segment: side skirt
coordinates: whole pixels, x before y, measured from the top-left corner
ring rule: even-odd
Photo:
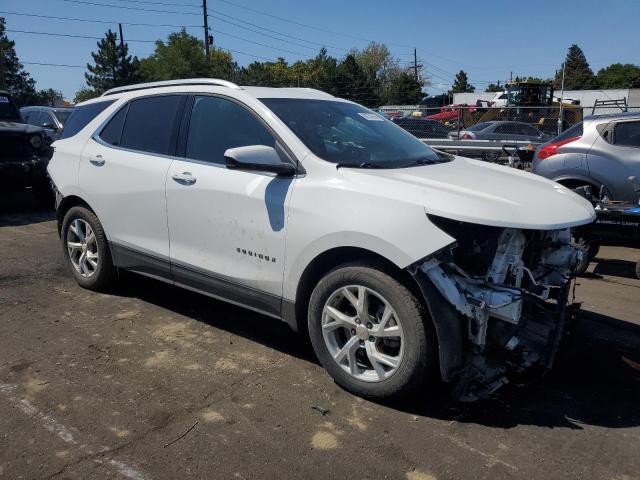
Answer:
[[[238,284],[227,279],[202,270],[192,266],[173,263],[168,260],[111,242],[110,246],[115,266],[130,271],[163,281],[195,292],[276,318],[281,320],[282,298],[247,286]]]

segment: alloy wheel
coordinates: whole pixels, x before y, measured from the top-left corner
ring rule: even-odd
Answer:
[[[403,331],[400,320],[390,303],[379,293],[367,287],[359,285],[351,285],[340,288],[331,294],[323,308],[322,321],[322,332],[326,347],[334,360],[341,368],[352,376],[362,381],[375,382],[386,380],[398,370],[404,354]]]
[[[73,266],[80,275],[86,278],[91,277],[97,270],[99,263],[99,256],[97,239],[94,232],[89,223],[82,219],[76,218],[71,223],[68,228],[66,240],[69,257]]]

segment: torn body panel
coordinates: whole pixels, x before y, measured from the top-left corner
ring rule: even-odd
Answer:
[[[540,231],[482,226],[435,217],[431,221],[458,240],[456,244],[413,266],[412,271],[421,288],[433,319],[441,348],[440,361],[442,378],[455,384],[454,395],[461,400],[470,401],[487,395],[508,382],[510,375],[523,372],[536,365],[550,369],[564,330],[567,315],[567,302],[574,269],[581,254],[570,244],[570,229]]]

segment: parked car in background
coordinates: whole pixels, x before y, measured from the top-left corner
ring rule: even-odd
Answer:
[[[550,140],[552,136],[545,134],[529,123],[509,121],[490,121],[486,122],[482,122],[464,129],[459,132],[455,131],[449,132],[448,137],[452,139],[487,140],[494,140],[501,141],[510,140],[540,142]]]
[[[570,188],[590,186],[594,196],[598,196],[600,188],[603,187],[603,193],[611,200],[638,202],[638,193],[634,191],[634,186],[629,177],[634,176],[640,181],[640,111],[614,114],[588,116],[552,140],[542,145],[536,150],[532,166],[534,173],[556,181]]]
[[[51,150],[46,140],[43,128],[25,124],[15,103],[7,92],[0,91],[0,195],[12,194],[27,189],[31,189],[39,203],[52,205],[52,192],[46,174],[46,168]]]
[[[393,123],[401,127],[418,138],[446,138],[449,131],[443,124],[437,121],[425,119],[426,118],[406,117],[396,118],[392,119]]]
[[[435,151],[396,125],[362,106],[313,89],[244,87],[219,79],[191,79],[118,87],[77,106],[56,146],[48,171],[55,186],[58,223],[64,259],[76,281],[84,288],[98,290],[117,280],[117,268],[130,270],[269,315],[308,335],[319,360],[339,385],[361,396],[386,400],[413,395],[427,385],[438,386],[439,378],[454,385],[454,396],[467,401],[488,395],[530,366],[550,368],[564,330],[572,273],[580,254],[570,242],[570,227],[592,222],[595,212],[587,200],[552,182],[525,173]]]
[[[58,139],[65,124],[74,108],[64,107],[30,106],[21,108],[20,112],[25,122],[31,125],[42,127],[51,141]]]

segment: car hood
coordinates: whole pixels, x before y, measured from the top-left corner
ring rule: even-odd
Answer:
[[[399,169],[361,169],[341,168],[340,172],[366,192],[388,196],[407,203],[422,205],[427,213],[455,220],[485,225],[512,228],[547,230],[571,227],[592,222],[595,218],[594,209],[588,201],[559,184],[533,174],[506,167],[456,156],[452,162]]]
[[[0,133],[10,133],[14,134],[19,133],[29,134],[38,133],[43,133],[44,130],[40,127],[33,126],[33,125],[15,122],[7,121],[0,121]]]

